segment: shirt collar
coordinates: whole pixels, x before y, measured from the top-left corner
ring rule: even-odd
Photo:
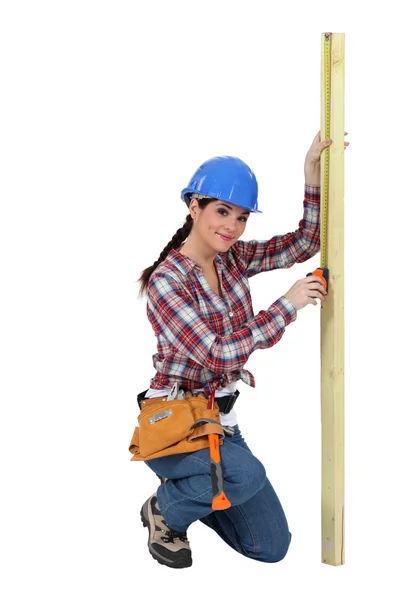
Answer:
[[[183,273],[181,274],[187,275],[194,270],[201,270],[200,266],[191,258],[182,254],[176,249],[172,249],[169,253],[166,260],[173,264],[177,268]],[[221,264],[222,262],[222,258],[218,252],[215,258],[215,262]]]

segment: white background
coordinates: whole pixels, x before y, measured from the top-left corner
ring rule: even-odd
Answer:
[[[137,1],[2,2],[0,25],[1,87],[1,521],[1,596],[7,600],[27,598],[138,598],[140,585],[146,598],[252,595],[277,599],[300,595],[308,598],[399,597],[398,386],[398,160],[399,130],[398,33],[391,2],[313,2]],[[246,365],[256,377],[255,390],[239,382],[238,418],[246,441],[263,463],[285,509],[293,538],[287,557],[276,565],[261,564],[238,555],[200,522],[189,528],[194,567],[179,572],[159,565],[148,555],[146,534],[138,515],[142,504],[159,482],[145,464],[131,462],[128,447],[137,416],[136,394],[150,385],[155,339],[145,313],[145,300],[137,300],[139,271],[153,263],[188,214],[179,194],[201,161],[219,154],[233,154],[247,161],[258,177],[260,215],[252,215],[243,239],[264,239],[296,229],[302,216],[304,158],[320,123],[320,36],[323,31],[345,32],[345,127],[351,144],[345,155],[346,487],[346,565],[335,568],[320,562],[320,464],[319,305],[304,308],[276,347],[254,353]],[[255,313],[266,308],[318,264],[319,256],[291,269],[262,274],[251,280]]]

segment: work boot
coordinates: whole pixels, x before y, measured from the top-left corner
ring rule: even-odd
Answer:
[[[143,525],[148,528],[149,533],[148,542],[148,547],[151,555],[161,564],[174,568],[183,568],[192,566],[192,560],[190,546],[185,532],[179,532],[172,529],[167,525],[159,509],[156,494],[153,494],[143,505],[140,513]]]

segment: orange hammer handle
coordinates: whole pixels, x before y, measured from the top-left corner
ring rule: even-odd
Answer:
[[[210,460],[211,474],[212,492],[213,496],[212,505],[213,510],[224,510],[230,507],[231,504],[226,495],[223,488],[223,476],[220,453],[219,442],[219,438],[218,434],[210,434],[208,435],[210,450]],[[214,406],[214,391],[210,398],[209,407],[211,410]]]

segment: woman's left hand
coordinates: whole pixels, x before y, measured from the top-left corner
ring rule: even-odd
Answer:
[[[310,148],[307,152],[304,165],[305,183],[311,185],[320,185],[320,158],[323,150],[331,144],[331,140],[327,139],[321,142],[320,139],[320,130],[314,138]],[[344,142],[345,150],[349,143],[350,142]],[[343,135],[347,135],[346,131]]]

